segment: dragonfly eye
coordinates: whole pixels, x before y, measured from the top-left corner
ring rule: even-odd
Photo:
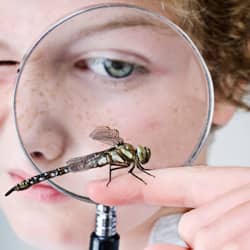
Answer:
[[[146,147],[145,147],[147,158],[147,162],[150,160],[151,156],[151,152],[150,148]]]
[[[151,156],[151,152],[149,148],[140,146],[138,146],[136,150],[137,154],[138,157],[141,164],[144,164],[148,162]]]

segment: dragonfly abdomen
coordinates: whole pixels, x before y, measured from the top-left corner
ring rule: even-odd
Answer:
[[[24,180],[8,191],[5,195],[6,197],[14,191],[19,191],[27,189],[32,186],[39,183],[49,179],[69,173],[70,171],[67,165],[64,167],[58,168],[54,170],[49,171],[30,178],[26,180]]]

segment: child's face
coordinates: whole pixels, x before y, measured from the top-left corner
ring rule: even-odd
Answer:
[[[32,95],[27,91],[22,98],[26,98],[28,102],[34,102],[34,107],[29,110],[28,120],[24,122],[23,130],[29,129],[27,140],[30,152],[41,152],[45,158],[45,163],[49,165],[52,161],[63,162],[70,154],[69,145],[74,146],[79,145],[78,128],[85,137],[96,125],[106,125],[107,120],[112,127],[119,127],[128,139],[136,137],[142,143],[146,134],[149,141],[159,137],[164,142],[165,128],[168,124],[161,110],[156,110],[153,106],[167,106],[169,111],[168,117],[176,117],[176,112],[183,117],[192,115],[184,109],[176,110],[175,106],[168,106],[171,98],[164,95],[159,96],[148,104],[142,101],[143,97],[153,95],[153,89],[143,89],[133,92],[133,96],[138,102],[133,104],[133,99],[126,98],[128,89],[122,89],[106,91],[104,86],[100,95],[95,89],[99,86],[93,86],[85,91],[83,96],[78,93],[83,93],[78,85],[72,87],[66,80],[61,83],[62,88],[58,91],[64,101],[52,109],[59,111],[58,106],[62,109],[60,115],[50,119],[52,112],[41,112],[35,104],[44,101],[40,96],[48,96],[47,89],[54,90],[45,80],[42,85],[44,89],[37,87]],[[12,226],[20,237],[35,244],[46,244],[52,248],[60,246],[72,246],[73,250],[87,245],[90,232],[93,230],[94,214],[94,206],[83,204],[78,201],[63,197],[49,189],[45,187],[46,191],[36,190],[31,194],[17,193],[10,197],[1,199],[1,206],[6,214]],[[45,30],[47,26],[66,14],[91,4],[101,3],[104,1],[90,1],[86,0],[64,1],[60,0],[48,1],[41,0],[24,2],[16,0],[10,0],[2,3],[0,19],[0,61],[19,61],[34,40]],[[20,177],[27,177],[35,174],[25,159],[18,143],[11,115],[11,95],[14,87],[13,82],[16,70],[16,65],[4,65],[0,64],[0,145],[1,157],[0,162],[1,166],[0,187],[3,193],[16,183]],[[158,208],[134,206],[121,208],[118,214],[121,226],[119,230],[120,234],[133,230],[156,212]],[[179,58],[182,62],[178,78],[172,80],[179,81],[186,80],[185,74],[193,73],[189,55],[176,49],[175,53],[185,55]],[[160,1],[119,1],[122,2],[136,4],[155,11],[161,12]],[[161,77],[165,80],[164,69],[157,77],[159,92],[166,93],[165,89],[160,87]],[[121,121],[115,119],[124,108],[129,114]],[[163,52],[159,48],[160,38],[153,51],[155,58]],[[158,142],[155,146],[159,153],[159,159],[164,154],[162,150],[162,143]],[[73,117],[65,117],[75,106],[77,111]],[[152,50],[148,49],[143,56],[153,58]],[[38,132],[41,138],[38,142],[33,140]],[[38,145],[42,139],[46,141],[47,145]],[[79,153],[85,150],[79,147],[75,150]],[[133,135],[133,131],[140,131],[140,135]],[[41,79],[33,78],[31,82],[37,82]],[[152,46],[155,39],[149,37]],[[187,100],[183,99],[179,104],[184,104]],[[70,98],[73,94],[78,96],[74,99]],[[96,99],[93,93],[101,96]],[[70,109],[68,104],[67,100],[71,100]],[[203,111],[197,108],[196,113]],[[138,51],[142,44],[138,43]],[[190,72],[186,72],[186,68],[190,68]],[[25,124],[33,124],[30,126],[25,127]],[[84,124],[78,127],[74,124]],[[36,69],[40,66],[38,61]],[[155,138],[150,139],[149,134]],[[57,53],[53,49],[51,53]],[[76,185],[81,188],[80,183]],[[163,70],[165,65],[161,65]]]

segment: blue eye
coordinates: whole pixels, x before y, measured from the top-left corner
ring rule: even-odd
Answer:
[[[100,57],[92,57],[94,58],[91,58],[80,60],[74,65],[79,69],[84,70],[90,70],[95,73],[104,76],[110,77],[116,79],[125,79],[135,73],[144,73],[148,72],[146,68],[142,66],[135,64],[119,60]]]
[[[104,58],[91,58],[86,61],[86,64],[90,70],[91,69],[94,72],[105,76],[109,76],[113,78],[125,78],[129,76],[133,73],[135,69],[135,65],[133,64],[117,60],[115,60]]]
[[[127,77],[133,73],[135,66],[131,64],[125,62],[114,60],[105,59],[103,63],[106,71],[111,77],[120,78],[122,78]]]

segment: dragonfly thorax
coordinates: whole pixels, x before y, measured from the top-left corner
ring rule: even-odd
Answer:
[[[125,155],[128,159],[133,160],[134,160],[136,155],[136,150],[131,144],[125,143],[118,146],[119,150],[123,153],[121,154]]]

